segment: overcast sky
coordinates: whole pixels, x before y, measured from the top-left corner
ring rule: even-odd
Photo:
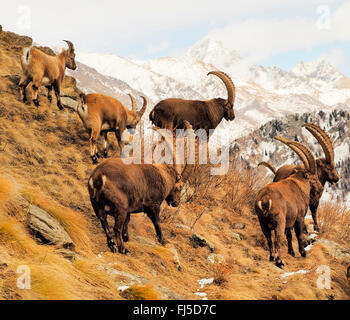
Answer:
[[[218,0],[146,0],[126,0],[72,1],[13,0],[1,5],[0,22],[4,29],[31,36],[37,43],[63,45],[61,39],[71,40],[77,49],[90,52],[113,53],[121,56],[142,59],[150,59],[170,55],[179,55],[206,35],[224,41],[243,56],[263,65],[276,65],[287,71],[300,61],[309,61],[319,58],[325,58],[346,75],[350,77],[350,0],[305,0],[246,0],[240,1]]]

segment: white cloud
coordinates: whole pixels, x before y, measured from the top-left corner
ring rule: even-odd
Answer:
[[[125,1],[117,0],[81,1],[61,0],[60,5],[52,9],[47,5],[47,1],[41,0],[34,1],[24,0],[13,0],[1,8],[0,19],[3,25],[14,31],[20,31],[16,23],[20,18],[19,7],[26,5],[30,9],[32,25],[31,32],[38,39],[62,38],[62,34],[77,38],[92,39],[110,41],[110,38],[123,42],[132,41],[153,33],[164,32],[168,30],[185,30],[190,33],[192,26],[222,24],[234,20],[252,17],[258,17],[270,15],[278,16],[287,12],[291,15],[302,14],[324,2],[324,0],[310,0],[306,2],[300,1],[292,2],[288,0],[247,0],[243,1],[211,0],[179,0],[175,1],[153,0],[135,0]],[[327,3],[337,3],[341,0],[327,0]]]
[[[60,0],[60,5],[53,9],[43,0],[13,0],[1,8],[0,19],[4,29],[31,36],[38,42],[49,45],[65,46],[60,39],[69,39],[81,50],[100,52],[123,52],[127,55],[136,55],[155,54],[169,49],[171,44],[171,50],[175,53],[183,52],[184,48],[189,45],[188,39],[198,39],[204,35],[199,30],[209,30],[216,27],[209,35],[223,40],[239,52],[259,62],[274,54],[301,49],[310,49],[315,46],[337,40],[344,41],[350,40],[349,16],[350,12],[350,1],[334,0],[315,0],[301,1],[279,0],[246,0],[242,1],[212,0],[179,0],[175,1],[153,0],[131,0],[127,1],[115,0],[83,1]],[[329,5],[331,10],[330,29],[319,29],[324,11],[316,11],[324,4]],[[19,8],[24,5],[30,9],[30,17],[26,20],[22,17]],[[20,29],[19,26],[28,26],[22,21],[30,21],[30,29]],[[177,34],[173,38],[169,37],[171,33]]]
[[[218,39],[223,41],[228,45],[254,60],[255,61],[261,61],[272,55],[297,50],[311,50],[313,47],[332,43],[336,41],[350,41],[350,27],[349,23],[350,9],[350,1],[346,1],[333,12],[330,10],[330,19],[328,22],[327,11],[321,10],[316,10],[324,7],[315,6],[315,15],[312,17],[301,17],[281,19],[282,18],[268,19],[247,19],[241,22],[232,22],[222,28],[216,28],[209,33],[207,37]],[[335,58],[336,53],[334,52],[331,57]],[[338,59],[340,58],[338,51]]]

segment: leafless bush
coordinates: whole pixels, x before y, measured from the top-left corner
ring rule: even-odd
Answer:
[[[318,217],[320,224],[320,233],[326,235],[334,240],[348,242],[350,241],[350,210],[343,204],[336,202],[326,202],[321,205],[318,210]]]
[[[230,268],[228,264],[229,263],[223,262],[214,262],[211,267],[211,271],[213,275],[213,281],[217,286],[221,286],[228,282],[228,276],[230,272]]]

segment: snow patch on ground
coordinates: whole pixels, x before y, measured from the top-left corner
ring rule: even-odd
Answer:
[[[313,248],[313,243],[311,243],[311,244],[305,247],[304,250],[307,251],[311,250],[312,246]]]
[[[124,291],[128,289],[130,287],[126,285],[124,286],[120,286],[117,288],[119,292],[120,291]]]
[[[209,284],[213,283],[214,279],[215,278],[209,278],[207,279],[206,278],[198,280],[198,282],[200,285],[200,289],[204,288],[205,285],[209,285]]]
[[[201,289],[203,289],[205,285],[213,284],[214,278],[207,278],[209,279],[203,278],[203,279],[197,280],[200,286],[200,288],[196,290],[199,291]],[[195,295],[202,297],[202,300],[208,300],[207,295],[205,292],[196,292]]]
[[[286,278],[293,275],[298,274],[305,274],[309,272],[310,271],[304,270],[299,270],[295,272],[293,272],[285,273],[281,275],[281,278]]]

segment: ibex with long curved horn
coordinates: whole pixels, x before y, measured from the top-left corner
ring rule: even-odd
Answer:
[[[324,190],[325,183],[328,182],[332,184],[339,182],[339,177],[334,164],[334,148],[331,140],[327,133],[318,126],[314,124],[305,124],[304,127],[315,137],[322,147],[325,154],[325,158],[319,158],[316,160],[317,168],[317,173],[318,179],[322,186],[320,190],[320,184],[311,185],[310,200],[310,208],[314,224],[315,231],[319,231],[317,219],[317,209],[319,205],[319,202]],[[276,170],[272,165],[262,161],[259,165],[263,165],[270,169],[275,175],[273,182],[279,181],[289,176],[295,168],[302,168],[302,165],[295,166],[293,165],[285,165]]]
[[[76,69],[74,45],[69,40],[63,40],[68,44],[69,48],[67,49],[62,49],[61,53],[55,56],[51,56],[34,47],[25,48],[23,51],[23,55],[21,59],[21,63],[23,74],[20,80],[19,85],[22,96],[23,102],[27,102],[26,88],[30,82],[32,82],[33,96],[32,98],[35,105],[40,106],[38,99],[38,90],[41,85],[44,85],[48,90],[48,98],[51,103],[52,100],[51,93],[54,88],[57,101],[57,105],[61,111],[63,108],[60,98],[61,87],[65,72],[66,67],[73,70]]]
[[[88,188],[92,205],[96,215],[100,220],[107,237],[107,244],[112,252],[116,252],[113,236],[109,228],[107,220],[107,215],[114,216],[115,222],[114,230],[118,251],[124,254],[128,252],[124,245],[124,241],[128,241],[128,225],[131,213],[145,212],[152,221],[156,231],[158,239],[161,244],[165,243],[159,223],[159,218],[160,206],[165,199],[169,205],[175,206],[179,205],[181,191],[184,184],[181,178],[181,176],[186,164],[177,164],[173,161],[174,164],[127,164],[120,158],[112,158],[104,161],[96,167],[92,173],[88,183]],[[178,159],[174,154],[174,140],[167,135],[163,135],[171,153],[172,159]],[[185,121],[185,125],[194,142],[194,133],[189,123]],[[153,128],[161,134],[164,134],[160,128]]]
[[[176,128],[183,129],[185,120],[192,124],[193,130],[204,129],[207,133],[207,137],[209,137],[209,129],[215,129],[224,117],[227,120],[234,120],[235,118],[233,107],[235,99],[235,87],[229,76],[223,72],[219,71],[213,71],[208,73],[208,75],[214,75],[220,78],[224,83],[226,87],[228,95],[227,99],[218,98],[204,101],[194,100],[188,100],[173,98],[163,100],[156,104],[149,116],[150,121],[155,125],[172,131]]]
[[[147,103],[146,98],[142,97],[144,102],[142,108],[138,111],[134,97],[130,94],[129,94],[132,104],[132,110],[127,109],[119,100],[105,95],[95,93],[86,95],[82,93],[80,95],[81,101],[77,106],[77,111],[79,116],[90,135],[90,153],[93,163],[97,163],[98,162],[97,158],[99,157],[96,144],[101,132],[103,135],[104,141],[103,143],[104,157],[107,158],[107,149],[108,145],[107,136],[108,132],[114,132],[119,145],[120,150],[124,147],[121,137],[125,129],[134,130],[141,119],[146,109]]]
[[[316,162],[310,150],[306,147],[298,142],[285,139],[281,137],[274,137],[285,144],[298,154],[304,164],[304,168],[295,168],[289,177],[279,181],[270,183],[264,187],[258,192],[255,203],[255,209],[263,232],[267,240],[270,253],[270,261],[274,261],[278,267],[282,267],[283,263],[280,254],[280,250],[284,234],[287,234],[288,246],[288,253],[294,256],[294,251],[292,245],[292,239],[291,228],[294,227],[298,241],[299,249],[300,254],[304,257],[306,256],[302,235],[305,229],[304,218],[308,209],[310,198],[311,181],[315,183],[319,183],[316,171]],[[271,234],[272,229],[275,233],[275,237],[274,246],[272,245]]]

